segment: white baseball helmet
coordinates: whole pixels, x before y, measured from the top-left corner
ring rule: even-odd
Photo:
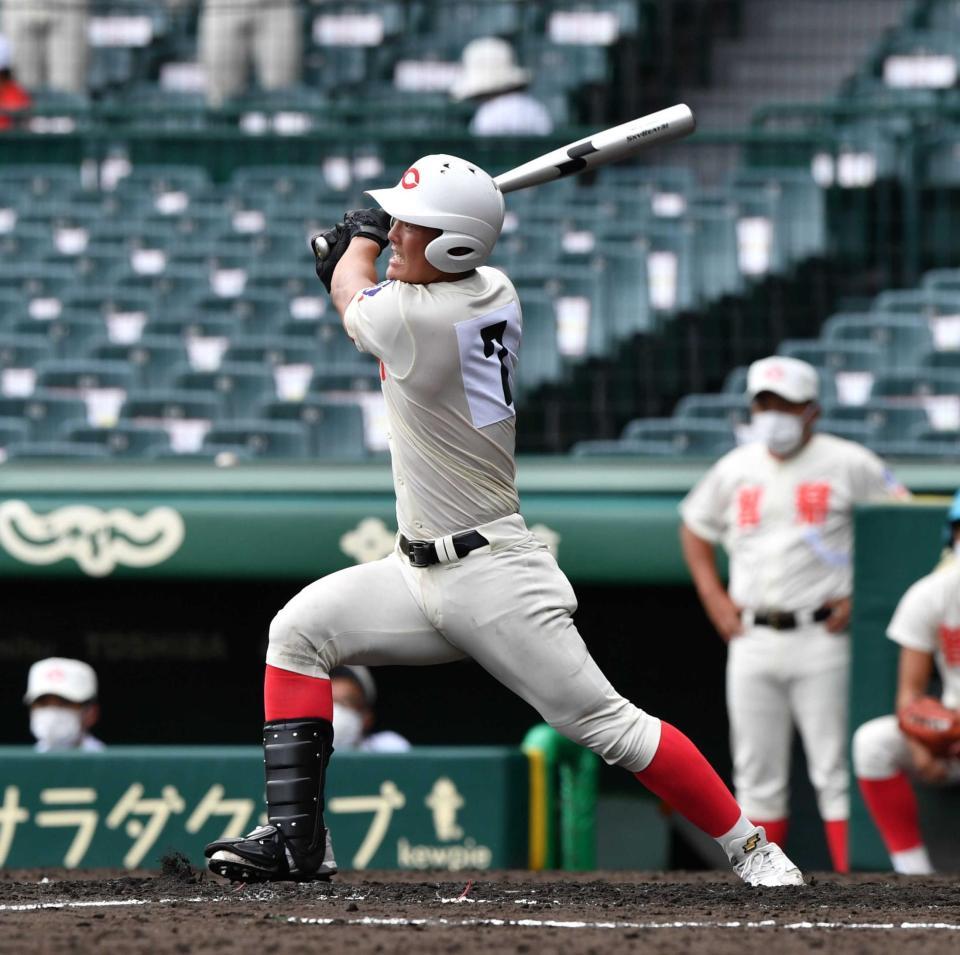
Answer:
[[[502,229],[505,206],[503,196],[493,179],[473,163],[448,155],[439,154],[422,157],[405,172],[396,187],[366,192],[390,215],[402,221],[442,230],[442,234],[428,244],[425,250],[426,260],[436,268],[448,273],[465,272],[482,265],[489,257]]]

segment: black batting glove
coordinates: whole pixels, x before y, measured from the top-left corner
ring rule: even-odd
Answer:
[[[384,210],[377,208],[352,210],[346,213],[343,224],[352,237],[361,236],[377,243],[381,252],[389,243],[387,237],[390,227],[391,218]]]

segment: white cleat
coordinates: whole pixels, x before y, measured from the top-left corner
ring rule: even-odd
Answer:
[[[734,871],[743,881],[752,886],[789,886],[805,884],[802,874],[777,844],[767,841],[765,831],[761,826],[756,828],[745,837],[732,843],[730,854],[730,858]]]

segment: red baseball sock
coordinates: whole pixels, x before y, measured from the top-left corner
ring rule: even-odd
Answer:
[[[712,837],[716,838],[730,831],[741,817],[741,810],[733,796],[696,746],[681,732],[667,722],[661,721],[661,737],[657,751],[647,768],[635,774],[638,780],[691,822]]]
[[[889,853],[899,852],[921,846],[923,842],[919,822],[919,812],[915,794],[905,773],[900,772],[893,776],[883,779],[858,779],[860,790],[872,818]]]
[[[826,839],[834,870],[840,873],[849,872],[848,849],[848,822],[845,818],[836,820],[824,820],[824,826]]]
[[[316,718],[332,721],[333,706],[331,684],[329,678],[315,678],[267,665],[265,669],[264,690],[264,713],[266,721]]]
[[[770,820],[763,820],[751,817],[751,821],[754,825],[764,827],[768,841],[775,843],[782,848],[785,848],[788,832],[789,820],[785,818]]]

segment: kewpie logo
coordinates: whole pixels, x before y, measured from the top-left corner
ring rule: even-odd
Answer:
[[[419,185],[420,179],[419,172],[416,167],[411,167],[402,175],[401,184],[404,189],[412,189]]]

